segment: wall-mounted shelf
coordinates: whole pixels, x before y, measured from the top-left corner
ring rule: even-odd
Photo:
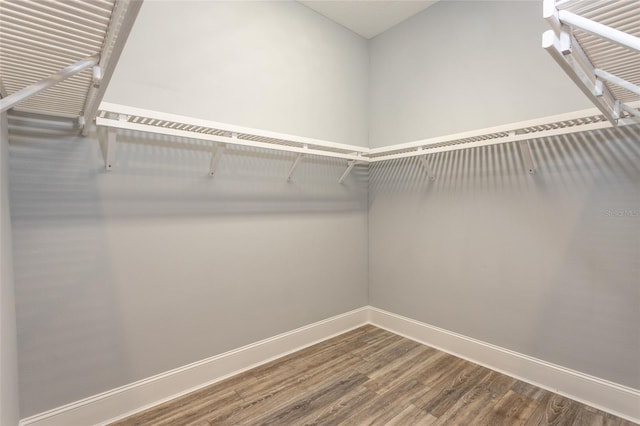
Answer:
[[[640,116],[640,111],[630,103],[640,101],[640,4],[636,1],[621,1],[601,0],[590,2],[575,0],[543,0],[543,15],[553,29],[543,33],[543,46],[580,89],[613,125],[626,115]]]
[[[367,163],[368,148],[261,130],[226,124],[191,117],[102,102],[95,122],[99,126],[107,126],[110,131],[104,154],[106,170],[112,169],[112,160],[115,147],[115,129],[122,129],[146,132],[184,138],[214,142],[216,148],[212,155],[209,172],[209,176],[214,176],[218,164],[227,145],[243,146],[296,153],[287,180],[291,180],[295,170],[303,156],[314,155],[348,160],[346,171],[339,180],[341,184],[357,162]]]
[[[535,170],[527,140],[640,122],[640,26],[640,8],[636,2],[560,0],[544,0],[544,15],[553,28],[544,35],[544,46],[598,108],[373,149],[221,123],[127,106],[100,102],[141,5],[141,0],[104,0],[64,2],[54,1],[0,0],[0,93],[2,110],[13,108],[26,112],[76,118],[85,136],[95,116],[97,125],[109,127],[103,149],[106,170],[111,170],[116,153],[117,128],[213,142],[209,173],[214,176],[227,147],[236,145],[294,153],[287,179],[292,181],[296,169],[306,156],[312,155],[345,159],[345,171],[338,181],[343,182],[357,163],[370,163],[415,156],[424,157],[429,154],[519,141],[523,162],[531,173]],[[424,160],[423,165],[430,178],[436,178]]]
[[[65,1],[41,0],[37,1],[19,0],[0,0],[0,82],[1,110],[12,108],[24,112],[74,118],[78,120],[81,127],[92,122],[141,5],[142,0],[116,0]]]
[[[368,154],[370,161],[375,162],[423,155],[435,153],[529,140],[536,138],[548,137],[606,128],[613,126],[597,108],[583,110],[488,128],[427,139],[385,147],[371,149]],[[617,125],[626,125],[639,124],[640,120],[635,120],[627,113],[622,113],[622,118],[618,121]]]
[[[594,108],[466,132],[373,149],[243,127],[189,117],[103,102],[100,107],[95,124],[109,128],[104,151],[105,168],[110,171],[115,150],[117,128],[213,142],[209,174],[213,176],[227,145],[237,145],[295,153],[287,179],[291,180],[296,168],[305,155],[316,155],[347,160],[345,173],[338,179],[341,184],[357,163],[372,163],[408,157],[423,157],[429,154],[507,143],[518,142],[523,161],[529,172],[534,174],[535,170],[528,141],[534,139],[609,128],[614,126],[600,110]],[[640,124],[640,120],[622,110],[615,126]],[[431,179],[435,178],[427,163],[422,162]],[[640,101],[629,105],[634,108],[640,107]]]
[[[103,102],[100,106],[96,124],[102,126],[147,132],[159,134],[253,147],[298,153],[362,161],[369,161],[363,156],[368,152],[368,148],[352,145],[343,144],[232,125],[190,117],[115,104]]]

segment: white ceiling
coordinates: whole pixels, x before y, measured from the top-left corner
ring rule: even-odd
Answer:
[[[438,1],[412,0],[323,0],[317,1],[297,0],[301,3],[358,34],[365,38],[370,39],[423,10],[437,2]]]

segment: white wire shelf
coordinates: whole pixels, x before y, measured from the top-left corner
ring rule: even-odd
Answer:
[[[212,177],[227,144],[296,153],[289,175],[289,180],[303,155],[315,155],[345,159],[348,165],[341,183],[357,163],[366,163],[497,144],[527,141],[531,139],[638,123],[640,115],[640,69],[640,1],[632,0],[611,1],[544,0],[544,15],[554,28],[543,36],[544,46],[598,108],[373,149],[215,122],[196,118],[100,102],[141,5],[141,0],[0,0],[0,97],[0,106],[30,113],[79,118],[81,123],[90,124],[96,116],[96,124],[108,127],[108,140],[103,152],[107,169],[111,168],[115,152],[116,128],[209,141],[215,149],[209,170]],[[7,102],[9,96],[15,98],[25,87],[35,89],[15,102]],[[86,134],[90,126],[84,126],[82,134]]]
[[[106,169],[111,169],[115,146],[116,129],[145,132],[182,138],[210,141],[216,149],[212,154],[210,176],[214,175],[216,167],[227,145],[237,145],[296,153],[288,178],[290,180],[303,155],[315,155],[348,160],[346,173],[339,179],[341,183],[357,163],[369,163],[416,156],[424,156],[434,153],[516,142],[521,142],[521,153],[531,173],[535,171],[527,141],[533,139],[608,128],[615,126],[598,109],[594,108],[499,126],[373,149],[237,126],[196,118],[103,102],[96,118],[97,125],[109,128],[111,133],[107,149],[103,151]],[[640,120],[623,111],[615,125],[619,126],[640,124]],[[629,104],[637,108],[640,102]]]
[[[20,93],[19,99],[8,106],[24,112],[74,118],[84,117],[84,123],[92,121],[141,4],[141,0],[0,0],[0,95],[3,99]],[[88,59],[94,63],[85,63]]]
[[[543,15],[553,29],[543,34],[543,46],[568,75],[610,122],[614,123],[622,117],[624,113],[640,117],[640,111],[629,104],[640,100],[640,3],[636,0],[604,0],[592,1],[570,0],[543,0]]]
[[[422,140],[379,148],[370,149],[368,156],[371,162],[376,162],[388,160],[470,148],[523,141],[527,141],[532,139],[608,128],[614,125],[596,108],[583,110],[488,128]],[[634,119],[629,113],[622,113],[617,125],[626,125],[639,124],[640,120]],[[631,104],[640,107],[640,102]]]
[[[238,126],[173,114],[103,102],[100,107],[96,121],[96,125],[195,139],[209,141],[221,144],[228,144],[279,150],[301,154],[316,155],[359,161],[369,162],[365,156],[369,150],[364,147],[338,143]]]

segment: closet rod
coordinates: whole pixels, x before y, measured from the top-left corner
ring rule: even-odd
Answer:
[[[640,37],[635,36],[597,22],[583,17],[566,10],[558,10],[558,18],[561,23],[565,23],[571,26],[601,37],[611,41],[621,46],[640,52]]]
[[[52,75],[40,81],[30,85],[16,92],[11,94],[0,100],[0,112],[3,112],[15,106],[19,103],[30,98],[35,95],[73,76],[86,69],[96,65],[99,59],[98,55],[84,58]]]

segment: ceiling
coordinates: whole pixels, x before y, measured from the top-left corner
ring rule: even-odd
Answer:
[[[438,1],[412,0],[371,0],[319,1],[297,0],[301,3],[365,38],[370,39],[436,3]]]

